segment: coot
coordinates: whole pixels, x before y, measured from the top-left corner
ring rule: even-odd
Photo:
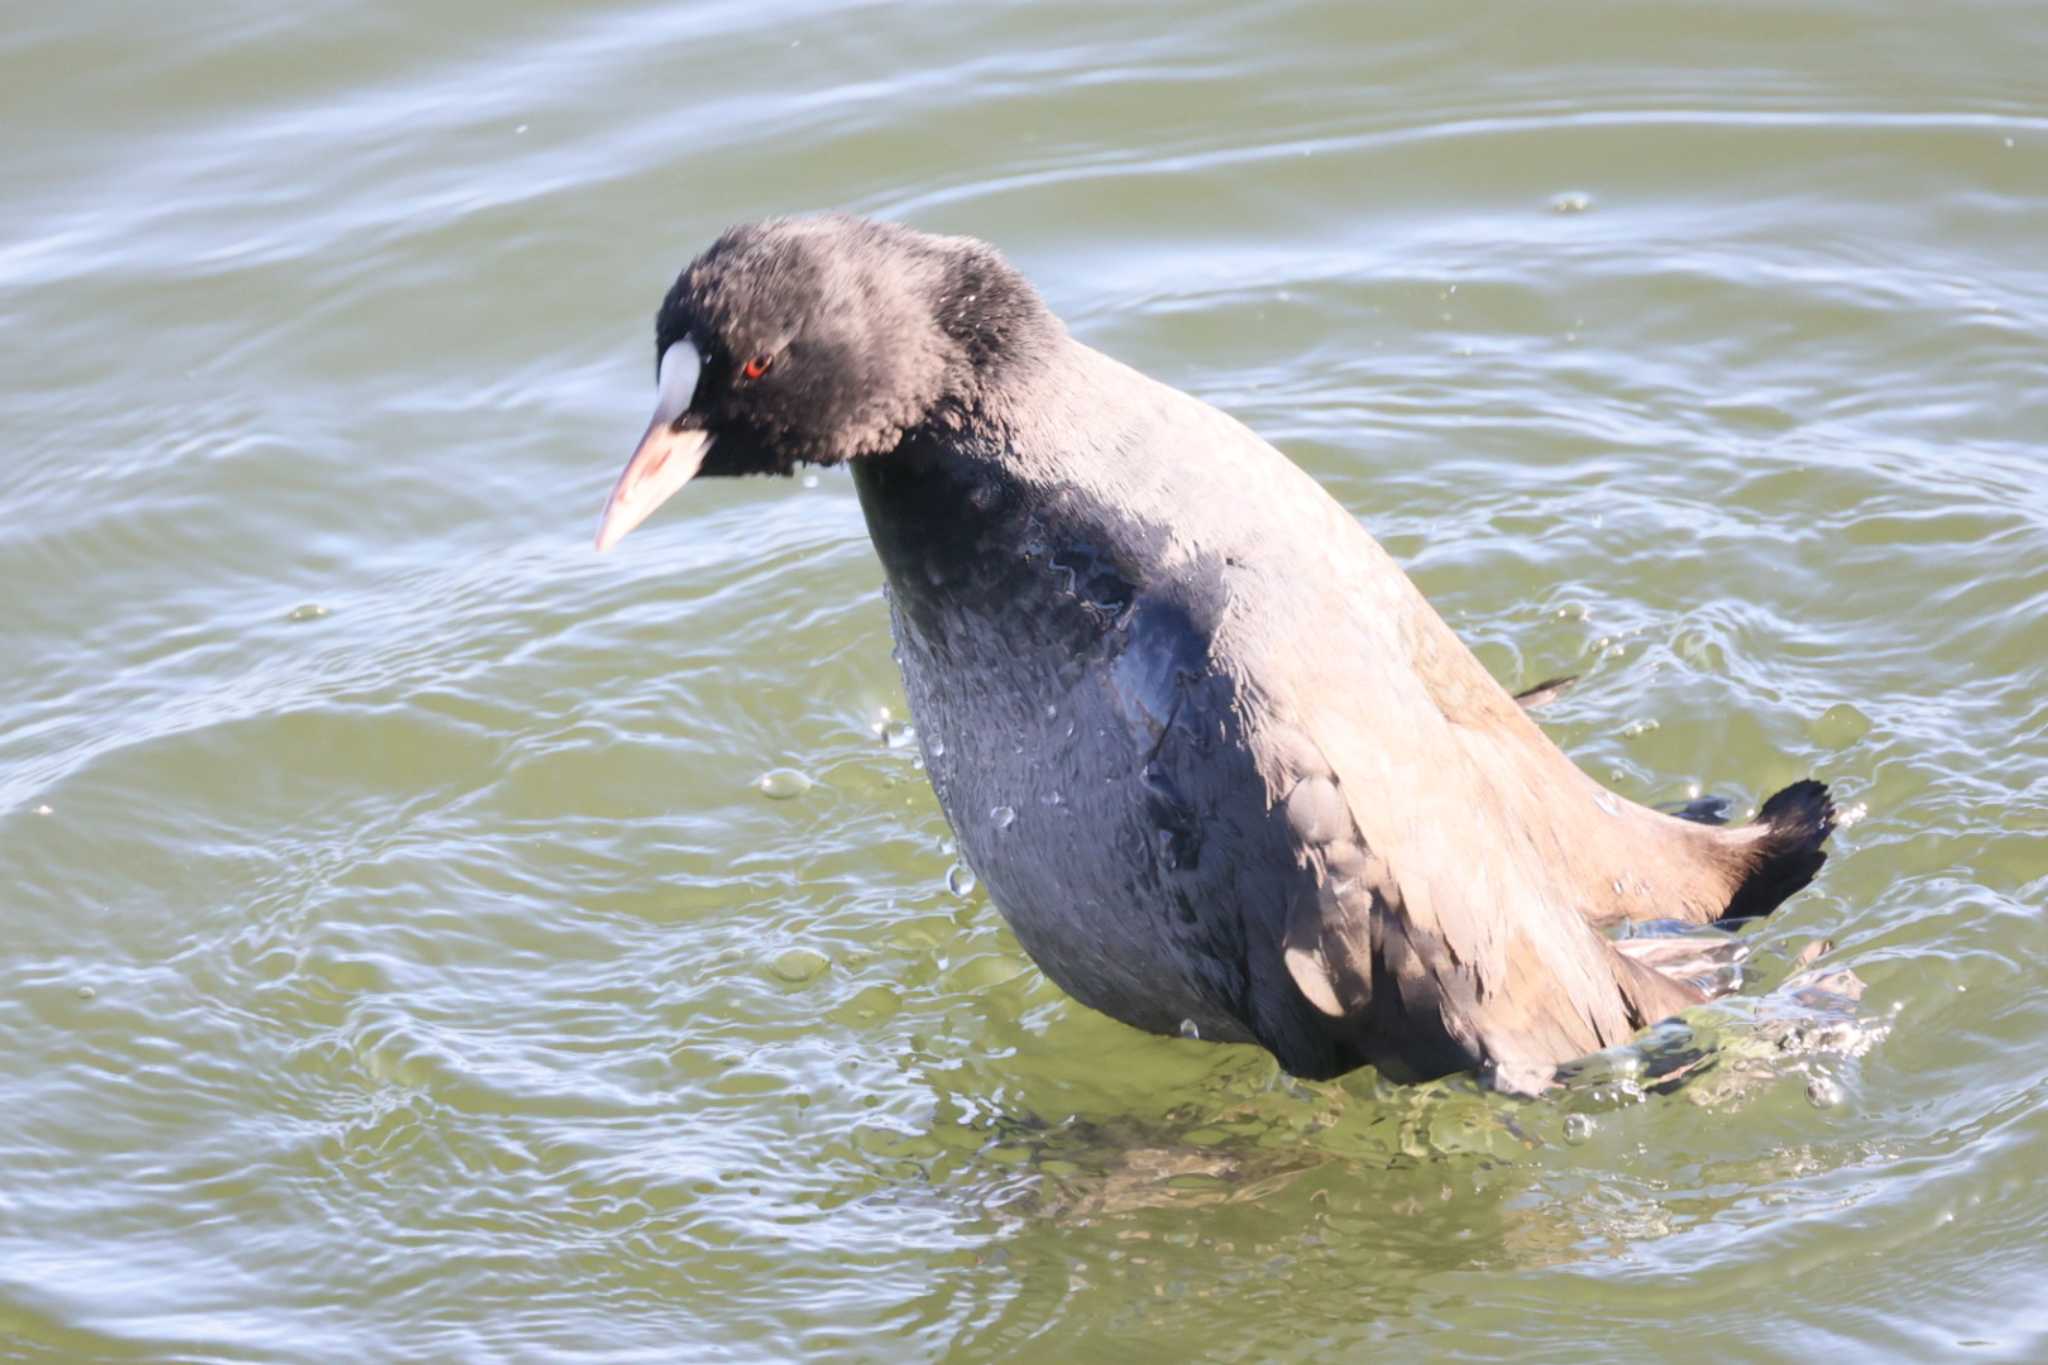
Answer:
[[[1074,998],[1140,1029],[1262,1044],[1291,1074],[1325,1079],[1367,1063],[1406,1080],[1471,1068],[1506,1091],[1540,1091],[1559,1062],[1611,1045],[1705,996],[1622,950],[1602,931],[1632,920],[1716,921],[1765,914],[1815,876],[1835,816],[1824,785],[1804,780],[1770,797],[1751,824],[1723,828],[1658,813],[1604,790],[1544,736],[1353,517],[1275,448],[1220,410],[1137,372],[1073,339],[1028,283],[987,244],[842,215],[768,220],[729,230],[683,271],[657,313],[658,400],[651,424],[607,502],[596,543],[606,550],[694,476],[792,473],[802,464],[848,464],[886,577],[901,666],[932,785],[968,859],[1034,961]]]

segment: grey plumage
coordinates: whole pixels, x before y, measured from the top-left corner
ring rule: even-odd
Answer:
[[[1138,1028],[1262,1044],[1296,1075],[1331,1076],[1368,1062],[1406,1079],[1474,1067],[1504,1089],[1538,1090],[1556,1066],[1704,998],[1698,989],[1616,950],[1599,929],[1633,919],[1717,920],[1731,909],[1763,914],[1814,875],[1833,812],[1817,782],[1787,789],[1750,825],[1725,829],[1658,814],[1603,790],[1556,748],[1474,658],[1356,520],[1278,451],[1221,411],[1136,372],[1070,338],[1017,274],[983,245],[836,217],[739,228],[683,274],[661,313],[661,347],[686,337],[706,358],[693,409],[711,446],[703,472],[786,472],[798,462],[848,460],[887,577],[899,655],[933,786],[968,858],[1033,959],[1071,995]],[[742,381],[733,358],[780,345],[768,383]]]

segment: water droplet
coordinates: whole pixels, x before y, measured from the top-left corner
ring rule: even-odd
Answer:
[[[294,608],[288,615],[287,619],[295,624],[322,619],[330,614],[329,608],[316,603],[307,603]]]
[[[813,780],[803,772],[790,768],[778,768],[762,774],[756,781],[756,788],[770,800],[787,800],[802,795],[814,785]]]
[[[1005,805],[999,805],[990,810],[990,819],[998,830],[1006,830],[1015,822],[1016,813],[1012,807]]]
[[[1155,835],[1160,863],[1168,870],[1177,870],[1179,866],[1178,841],[1175,832],[1170,829],[1159,829]]]
[[[1867,817],[1869,810],[1867,802],[1858,801],[1840,810],[1837,815],[1836,824],[1838,829],[1847,829]]]
[[[41,816],[47,816],[53,814],[53,808],[47,804],[40,804],[34,808],[34,814]]]
[[[1064,804],[1064,795],[1055,789],[1041,797],[1042,804],[1051,807],[1058,807]]]
[[[944,742],[939,736],[933,736],[929,742],[928,749],[930,757],[935,758],[943,757],[946,751]]]
[[[1575,1113],[1566,1116],[1563,1123],[1563,1132],[1566,1142],[1576,1145],[1587,1141],[1597,1130],[1597,1123],[1591,1115]]]
[[[1178,1027],[1178,1031],[1183,1038],[1199,1040],[1201,1035],[1197,1024],[1192,1018],[1183,1018]]]
[[[1052,703],[1047,703],[1043,709],[1046,720],[1056,719],[1058,714],[1058,709],[1056,705]]]
[[[1822,1075],[1811,1078],[1806,1088],[1806,1097],[1817,1108],[1826,1109],[1835,1107],[1843,1101],[1844,1093],[1839,1083],[1830,1077]]]
[[[818,474],[813,473],[807,473],[800,478],[800,486],[806,489],[813,489],[818,487],[820,482]]]
[[[972,871],[963,864],[955,864],[950,870],[947,877],[947,886],[952,893],[963,898],[972,894],[978,885],[977,879]]]

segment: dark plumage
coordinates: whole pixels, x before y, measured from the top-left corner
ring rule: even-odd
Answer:
[[[1325,1078],[1369,1062],[1402,1079],[1476,1067],[1496,1086],[1541,1089],[1559,1062],[1611,1044],[1705,997],[1644,953],[1621,953],[1599,930],[1630,921],[1763,915],[1814,877],[1834,816],[1824,786],[1804,781],[1770,798],[1753,824],[1730,828],[1662,815],[1604,791],[1549,742],[1354,519],[1283,455],[1228,416],[1071,339],[1029,286],[988,246],[849,217],[770,221],[731,230],[682,273],[656,322],[662,389],[655,419],[608,505],[598,544],[613,543],[693,474],[789,473],[799,464],[848,462],[887,577],[903,672],[934,788],[965,853],[1026,948],[1050,977],[1081,1001],[1143,1029],[1262,1044],[1293,1074]]]

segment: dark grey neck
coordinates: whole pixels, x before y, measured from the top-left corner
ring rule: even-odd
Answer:
[[[949,667],[996,665],[1001,657],[1049,652],[1074,660],[1089,655],[1122,616],[1142,585],[1138,567],[1119,562],[1107,547],[1118,542],[1104,512],[1024,479],[1002,452],[972,437],[918,436],[886,455],[854,462],[854,478],[874,545],[884,567],[898,614]]]

